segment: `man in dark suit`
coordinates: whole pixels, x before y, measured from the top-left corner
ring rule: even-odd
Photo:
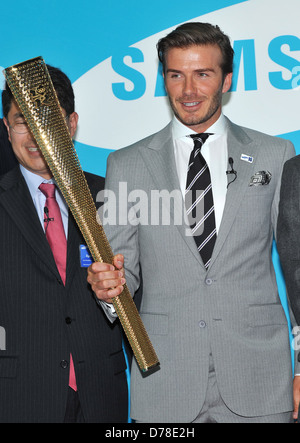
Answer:
[[[300,183],[299,179],[300,175],[300,156],[298,155],[285,163],[283,171],[281,189],[277,230],[277,246],[285,279],[286,286],[290,302],[295,318],[297,325],[300,325],[300,248],[299,236],[300,228]],[[300,393],[294,397],[294,419],[298,419],[300,398]],[[295,350],[299,350],[299,337],[295,341]],[[295,336],[299,336],[299,326],[293,330]],[[300,362],[300,356],[298,356],[298,362]],[[300,376],[300,372],[295,374]]]
[[[4,175],[7,172],[13,168],[18,164],[18,162],[14,154],[12,149],[11,144],[9,141],[7,131],[4,123],[2,119],[0,119],[0,176]]]
[[[0,241],[2,245],[0,263],[0,325],[5,331],[6,342],[4,350],[0,351],[0,422],[127,422],[127,395],[126,366],[122,345],[120,326],[111,324],[96,301],[93,293],[86,281],[87,272],[80,259],[80,246],[86,244],[58,189],[54,191],[58,217],[53,217],[46,207],[47,198],[41,190],[43,186],[54,186],[52,175],[10,91],[7,87],[2,96],[4,120],[12,147],[19,165],[0,179]],[[48,67],[72,138],[76,131],[78,116],[74,109],[74,96],[72,86],[68,78],[59,69]],[[63,273],[48,236],[59,219],[66,246],[63,253],[65,262]],[[104,179],[90,174],[85,174],[94,199],[104,184]]]

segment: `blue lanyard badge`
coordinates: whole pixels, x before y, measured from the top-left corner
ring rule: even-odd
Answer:
[[[80,245],[80,264],[82,268],[87,268],[93,263],[93,259],[86,245]]]

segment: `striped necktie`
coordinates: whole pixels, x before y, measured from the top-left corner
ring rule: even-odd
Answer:
[[[201,148],[211,134],[204,133],[190,136],[194,142],[194,148],[191,154],[188,169],[185,202],[189,223],[199,252],[202,258],[206,271],[209,267],[212,255],[217,236],[211,178],[208,166],[204,158],[201,153]]]

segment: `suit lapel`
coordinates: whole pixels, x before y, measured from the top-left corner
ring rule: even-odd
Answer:
[[[79,265],[80,261],[79,252],[79,245],[85,243],[78,227],[69,209],[68,230],[67,253],[67,270],[66,274],[67,276],[66,283],[66,287],[71,284],[76,270],[78,270]]]
[[[58,278],[60,278],[53,256],[52,252],[45,235],[40,222],[29,191],[25,181],[18,166],[16,168],[2,178],[0,185],[2,191],[0,195],[0,204],[9,215],[12,221],[20,231],[27,242],[39,257],[55,275]]]
[[[143,147],[139,150],[152,177],[155,185],[155,190],[167,190],[170,194],[175,190],[177,197],[175,206],[173,197],[170,200],[170,216],[172,221],[176,226],[184,240],[201,266],[204,272],[206,272],[195,242],[193,237],[189,235],[190,231],[188,226],[184,222],[186,213],[184,201],[180,189],[175,159],[174,148],[172,137],[172,128],[171,124],[156,135],[146,149]]]
[[[229,185],[227,193],[226,201],[220,228],[214,250],[210,266],[212,266],[220,252],[231,229],[242,201],[243,201],[245,193],[249,185],[251,177],[254,173],[255,164],[257,159],[258,152],[258,148],[255,142],[247,136],[247,134],[239,127],[232,124],[228,119],[228,157],[232,157],[234,161],[234,168],[237,172],[237,178],[233,183]],[[242,153],[252,157],[253,161],[252,163],[241,160]],[[231,174],[228,179],[228,184],[232,179]]]
[[[258,152],[258,148],[256,144],[240,127],[233,124],[227,118],[228,128],[228,157],[234,158],[234,168],[237,172],[237,180],[228,187],[225,206],[221,224],[213,254],[210,267],[212,266],[219,254],[231,229],[251,178],[254,174],[254,170]],[[168,190],[170,193],[175,190],[180,190],[180,187],[177,173],[172,136],[171,124],[155,136],[147,147],[142,147],[140,151],[147,167],[153,178],[157,190]],[[193,254],[200,264],[204,272],[206,272],[195,242],[193,237],[187,235],[187,226],[182,222],[177,228]],[[171,217],[179,217],[178,220],[184,220],[185,208],[183,198],[181,204],[175,208],[171,199]],[[254,158],[252,163],[240,160],[243,153]],[[229,176],[228,182],[232,181],[232,176]]]

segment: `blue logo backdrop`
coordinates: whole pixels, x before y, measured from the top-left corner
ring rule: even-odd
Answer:
[[[284,5],[278,0],[191,0],[184,2],[177,0],[128,1],[120,0],[101,2],[94,0],[74,0],[70,2],[62,0],[33,0],[26,2],[17,0],[1,5],[1,35],[0,69],[40,55],[44,58],[47,63],[60,68],[69,76],[74,86],[76,97],[76,109],[80,117],[80,124],[75,144],[84,170],[105,176],[107,157],[109,153],[160,129],[169,121],[170,117],[155,49],[156,41],[173,27],[188,20],[201,20],[219,24],[222,29],[231,36],[236,54],[233,86],[224,106],[225,113],[237,123],[292,140],[300,154],[299,108],[300,100],[300,44],[298,19],[300,10],[299,0],[285,0]],[[274,247],[274,260],[280,295],[287,312],[285,287],[276,250]],[[0,75],[0,90],[3,86],[4,78]]]

